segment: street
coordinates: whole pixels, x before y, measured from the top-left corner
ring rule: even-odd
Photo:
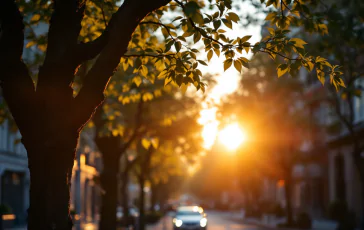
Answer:
[[[263,228],[252,225],[244,224],[240,223],[232,218],[232,216],[230,213],[222,212],[211,211],[207,211],[208,219],[208,221],[207,230],[268,230]],[[157,225],[147,227],[147,230],[173,230],[172,222],[172,218],[170,214],[169,216],[164,217]]]

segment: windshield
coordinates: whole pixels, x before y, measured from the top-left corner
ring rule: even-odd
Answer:
[[[188,211],[178,211],[177,214],[179,216],[184,216],[189,215],[200,216],[202,215],[198,212]]]

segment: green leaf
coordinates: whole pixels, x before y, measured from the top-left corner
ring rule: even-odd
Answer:
[[[143,138],[142,141],[142,145],[145,149],[149,149],[150,145],[151,145],[151,141],[147,140],[149,139]]]
[[[232,59],[226,59],[224,62],[224,71],[225,71],[231,67],[232,63]]]
[[[179,52],[180,51],[182,46],[181,42],[177,41],[179,42],[177,42],[174,44],[177,52]]]
[[[277,15],[277,13],[276,12],[272,12],[270,13],[266,16],[265,20],[270,20],[274,19]]]
[[[208,66],[207,63],[201,60],[196,60],[201,64],[207,66]]]
[[[182,74],[178,74],[176,77],[176,82],[178,86],[182,86],[181,85],[183,82],[183,75]]]
[[[197,43],[201,38],[201,33],[200,32],[196,32],[196,34],[195,32],[193,37],[194,43]]]
[[[240,57],[239,59],[243,64],[243,62],[247,63],[250,61],[248,59],[244,57]]]
[[[277,69],[277,72],[278,78],[285,74],[289,69],[287,64],[280,64]]]
[[[212,49],[208,51],[210,52],[207,53],[207,58],[209,62],[213,56],[213,50]]]
[[[142,82],[142,81],[141,77],[138,76],[133,79],[134,82],[137,86],[138,88]]]
[[[295,47],[304,48],[304,45],[307,44],[306,42],[299,38],[293,38],[289,40],[292,41],[295,43]]]
[[[312,71],[314,67],[314,63],[310,61],[308,62],[307,63],[308,67],[310,71]]]
[[[147,76],[148,72],[148,68],[144,65],[142,65],[139,70],[139,73],[143,76]]]
[[[241,38],[240,43],[243,43],[249,40],[252,36],[250,35],[246,35],[248,36],[243,36],[245,37]]]
[[[156,149],[158,148],[159,144],[159,139],[157,138],[153,138],[151,141],[152,146]]]
[[[236,23],[240,20],[239,16],[235,13],[233,12],[229,12],[228,14],[230,19]]]
[[[181,91],[184,95],[187,90],[188,86],[188,85],[184,83],[182,83],[180,89],[181,87]]]
[[[26,46],[26,48],[29,48],[35,45],[36,45],[36,41],[29,41]]]
[[[33,22],[39,21],[41,17],[40,14],[34,14],[31,19],[30,21]]]
[[[172,80],[172,78],[168,77],[170,78],[165,78],[164,85],[165,86],[169,84]]]
[[[234,60],[234,66],[236,70],[240,73],[241,73],[242,67],[241,62],[237,61],[239,60]]]
[[[231,21],[230,21],[226,19],[222,19],[222,20],[225,25],[226,26],[231,29],[232,29],[232,25]]]
[[[325,79],[326,81],[325,77],[325,73],[322,71],[318,69],[316,70],[317,72],[317,77],[322,84],[323,86],[325,83]]]
[[[219,20],[215,20],[213,23],[213,25],[216,31],[221,25],[221,21]]]
[[[142,98],[144,102],[145,101],[149,101],[152,100],[154,96],[153,95],[153,94],[149,92],[145,92],[147,93],[144,93]]]

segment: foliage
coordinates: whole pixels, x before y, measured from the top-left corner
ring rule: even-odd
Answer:
[[[310,72],[315,69],[320,80],[327,76],[335,87],[345,86],[340,77],[341,73],[336,66],[329,64],[325,58],[306,55],[305,46],[306,42],[299,38],[291,36],[290,27],[303,26],[307,31],[328,34],[328,29],[324,20],[313,10],[308,9],[314,6],[318,7],[314,1],[295,1],[285,0],[261,1],[262,5],[271,9],[266,18],[269,25],[269,34],[256,44],[249,43],[250,35],[230,39],[226,34],[226,29],[231,29],[241,20],[234,11],[231,0],[220,0],[207,2],[200,0],[181,1],[177,0],[149,14],[140,24],[134,32],[127,51],[123,56],[120,62],[121,67],[125,70],[130,67],[135,68],[133,78],[135,82],[140,82],[142,77],[152,81],[157,78],[164,80],[166,85],[173,81],[185,91],[188,85],[193,85],[198,89],[205,90],[205,85],[199,65],[208,65],[200,52],[203,46],[208,61],[215,55],[224,57],[224,70],[234,66],[240,73],[243,67],[249,67],[249,61],[244,53],[266,53],[275,60],[280,61],[277,70],[279,77],[286,73],[293,75],[303,66]],[[47,37],[45,32],[41,33],[35,32],[39,25],[48,23],[52,12],[53,3],[45,1],[19,1],[20,9],[25,16],[27,33],[26,37],[27,41],[26,47],[40,54],[47,49]],[[80,42],[86,43],[94,40],[103,34],[113,13],[117,10],[116,1],[112,0],[106,2],[94,0],[85,2],[85,13],[79,38]],[[161,72],[158,76],[148,75],[149,69],[144,65],[152,61]]]

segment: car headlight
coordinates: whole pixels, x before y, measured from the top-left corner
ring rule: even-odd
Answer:
[[[176,227],[181,227],[183,223],[182,220],[181,220],[175,218],[173,219],[173,223],[174,223]]]
[[[200,221],[200,226],[202,227],[206,227],[207,223],[207,219],[206,218],[202,218]]]

